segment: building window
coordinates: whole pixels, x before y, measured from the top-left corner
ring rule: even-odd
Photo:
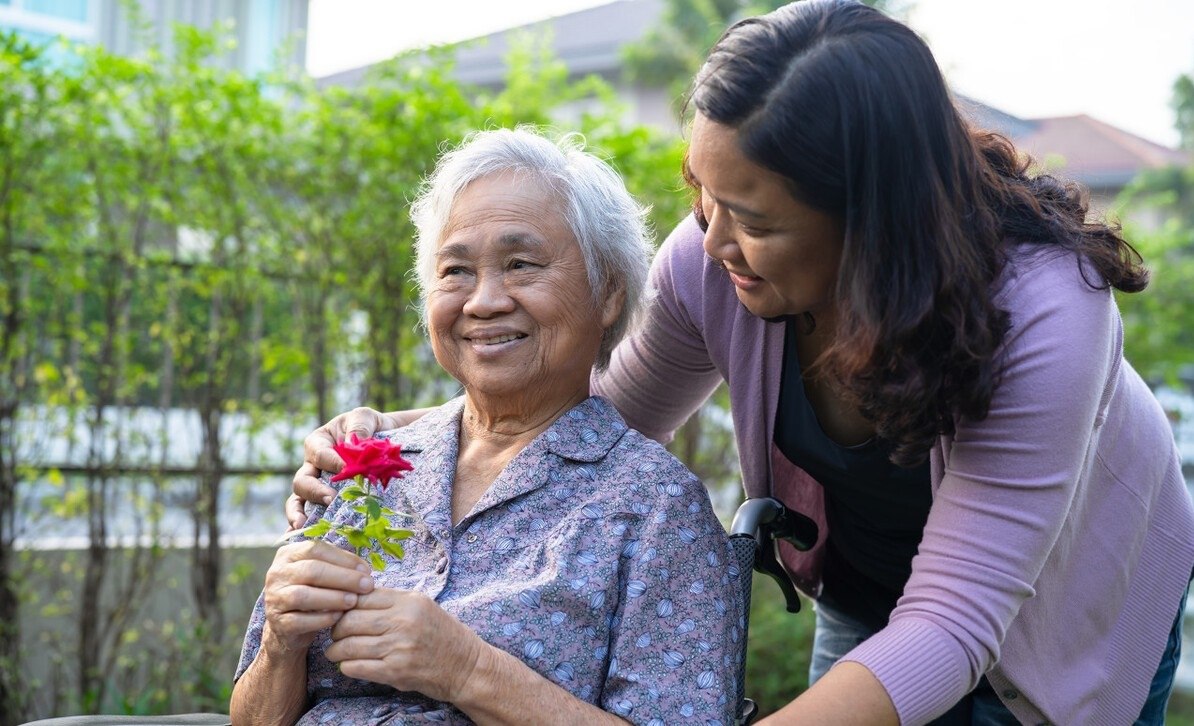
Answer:
[[[24,0],[23,6],[26,11],[61,19],[83,23],[88,21],[88,0]]]
[[[95,38],[98,20],[97,0],[0,0],[0,29],[14,30],[26,37],[54,36],[65,36],[73,40],[89,41]]]

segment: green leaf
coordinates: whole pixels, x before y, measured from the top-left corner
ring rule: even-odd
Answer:
[[[366,501],[367,509],[367,519],[370,521],[376,521],[381,520],[381,506],[379,501],[374,497],[370,496]]]
[[[372,540],[380,540],[386,538],[387,523],[383,519],[378,519],[367,523],[363,529],[364,533]]]
[[[367,491],[359,485],[355,484],[352,484],[347,486],[341,491],[339,496],[346,501],[352,501],[364,497],[368,495]]]
[[[309,526],[301,530],[297,533],[305,537],[313,539],[321,537],[329,532],[332,526],[328,520],[324,519]]]
[[[355,528],[345,526],[337,528],[338,533],[345,537],[351,546],[358,549],[370,546],[372,540],[362,530]]]
[[[383,541],[379,543],[383,551],[400,560],[404,557],[404,548],[400,543],[393,541]]]
[[[386,528],[384,534],[387,538],[395,540],[403,540],[408,538],[415,534],[411,530],[396,528]]]
[[[372,552],[369,556],[369,559],[374,569],[380,571],[385,569],[385,562],[381,555],[376,552]]]

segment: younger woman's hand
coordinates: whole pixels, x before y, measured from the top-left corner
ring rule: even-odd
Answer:
[[[423,416],[429,409],[420,409],[383,413],[367,407],[359,407],[348,412],[340,414],[312,432],[304,440],[304,463],[297,471],[292,481],[293,494],[286,500],[285,511],[290,531],[301,527],[306,523],[305,502],[329,505],[336,494],[335,490],[322,482],[320,478],[322,472],[339,473],[345,464],[333,448],[335,444],[343,441],[353,434],[360,438],[370,438],[377,432],[406,426]]]
[[[335,496],[335,490],[320,480],[321,472],[339,473],[345,463],[332,447],[337,443],[342,442],[354,433],[360,438],[370,438],[375,432],[392,426],[389,417],[382,413],[366,407],[359,407],[349,412],[340,414],[312,432],[304,440],[304,463],[297,471],[292,481],[293,494],[287,499],[285,508],[289,529],[294,530],[302,527],[306,521],[305,502],[328,505]]]

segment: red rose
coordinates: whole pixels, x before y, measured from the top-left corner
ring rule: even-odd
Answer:
[[[413,466],[401,456],[401,446],[393,444],[388,439],[360,439],[354,432],[348,440],[335,444],[333,448],[345,462],[344,469],[330,480],[336,482],[360,476],[378,485],[384,490],[392,478],[402,478],[403,472],[413,470]]]

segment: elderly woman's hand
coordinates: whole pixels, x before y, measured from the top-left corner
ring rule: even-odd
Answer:
[[[361,595],[372,592],[374,587],[370,566],[358,556],[321,541],[305,541],[287,545],[279,549],[267,573],[264,594],[266,626],[263,638],[263,648],[268,644],[279,653],[303,652],[309,647],[317,632],[336,623],[346,611],[357,605]]]
[[[399,690],[420,692],[432,699],[457,704],[476,664],[490,646],[471,630],[422,593],[382,588],[360,598],[357,607],[343,616],[332,630],[333,644],[325,651],[328,659],[339,664],[343,675],[389,685]]]
[[[421,409],[383,413],[367,407],[359,407],[348,412],[340,414],[312,432],[304,440],[304,463],[297,471],[292,481],[293,492],[286,502],[285,510],[290,530],[301,528],[306,523],[305,501],[330,505],[336,491],[320,480],[321,472],[339,473],[345,463],[332,447],[337,443],[344,441],[351,434],[355,434],[360,438],[368,438],[378,431],[404,427],[421,417],[428,409]]]

